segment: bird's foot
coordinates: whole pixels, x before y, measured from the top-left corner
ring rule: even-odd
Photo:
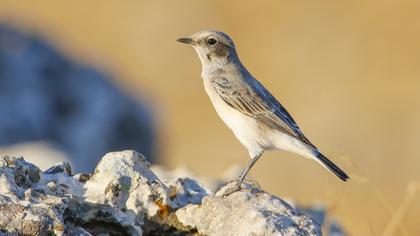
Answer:
[[[241,190],[242,188],[239,180],[235,180],[230,182],[229,182],[225,185],[220,188],[216,193],[215,196],[220,196],[223,198],[225,198],[234,193]]]

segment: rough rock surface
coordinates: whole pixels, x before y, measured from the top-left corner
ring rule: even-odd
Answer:
[[[243,190],[234,193],[226,197],[222,197],[224,190],[235,184],[230,183],[219,191],[215,196],[207,196],[203,198],[201,205],[189,205],[177,211],[176,214],[181,223],[194,227],[201,233],[208,235],[275,235],[317,235],[321,234],[320,229],[318,224],[308,216],[298,211],[282,200],[248,184]]]
[[[93,174],[72,174],[71,166],[66,163],[60,163],[43,172],[35,166],[18,157],[0,156],[0,232],[18,235],[131,235],[321,235],[320,225],[314,220],[277,197],[268,194],[256,186],[245,184],[243,189],[226,197],[221,196],[229,184],[213,195],[204,187],[191,178],[181,178],[163,181],[150,170],[150,166],[143,156],[133,151],[123,151],[106,154],[97,166]]]

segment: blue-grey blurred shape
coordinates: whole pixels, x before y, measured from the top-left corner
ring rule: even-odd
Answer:
[[[126,149],[133,149],[143,153],[149,160],[154,159],[155,133],[151,115],[147,107],[125,94],[111,82],[107,75],[91,67],[75,63],[63,55],[46,42],[34,36],[20,32],[9,26],[0,26],[0,145],[4,146],[21,142],[40,140],[46,140],[52,143],[65,152],[70,158],[76,171],[91,171],[101,156],[110,151]]]

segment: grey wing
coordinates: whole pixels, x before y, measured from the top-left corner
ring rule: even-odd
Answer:
[[[299,128],[291,116],[287,111],[262,84],[255,80],[251,81],[253,87],[245,81],[239,80],[232,81],[223,77],[218,77],[216,78],[212,78],[211,82],[213,87],[216,92],[228,105],[246,115],[252,117],[269,127],[280,131],[301,141],[310,146],[315,147],[305,136]]]

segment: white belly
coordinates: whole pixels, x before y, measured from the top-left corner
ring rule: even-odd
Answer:
[[[289,151],[303,156],[308,158],[312,158],[312,154],[304,144],[298,140],[288,135],[275,130],[270,129],[264,125],[258,123],[255,119],[244,114],[236,110],[223,101],[221,97],[209,86],[205,82],[205,88],[219,116],[223,121],[233,132],[238,139],[248,150],[251,157],[252,157],[266,150],[273,150],[273,149]]]

